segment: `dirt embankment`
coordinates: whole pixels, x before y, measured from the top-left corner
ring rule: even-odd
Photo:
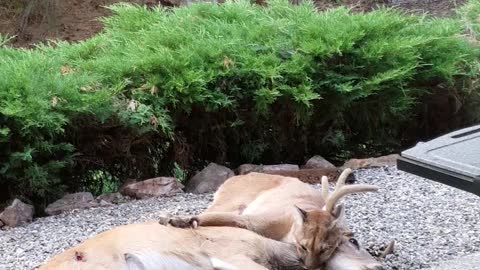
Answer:
[[[102,25],[98,18],[111,15],[109,11],[104,7],[119,2],[127,2],[152,6],[160,4],[170,6],[184,0],[76,0],[0,0],[0,34],[17,36],[11,43],[17,47],[28,47],[40,42],[53,39],[57,40],[76,41],[83,40],[101,31]],[[318,7],[322,10],[336,6],[340,3],[351,7],[356,11],[368,11],[383,5],[390,6],[396,6],[410,12],[421,13],[426,12],[435,16],[449,16],[453,14],[456,7],[462,4],[467,0],[345,0],[341,1],[325,0],[315,0]],[[262,2],[265,0],[256,0]]]
[[[0,3],[0,33],[3,34],[15,35],[16,37],[13,42],[13,46],[27,46],[47,40],[56,39],[71,41],[76,41],[85,39],[101,31],[102,29],[102,23],[97,19],[112,14],[104,7],[119,2],[123,2],[120,0],[2,0]],[[155,0],[129,0],[125,2],[140,4],[153,5],[157,4]]]

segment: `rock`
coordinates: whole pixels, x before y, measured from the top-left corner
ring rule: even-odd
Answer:
[[[297,171],[300,169],[298,165],[290,164],[265,165],[245,164],[243,164],[237,168],[237,174],[242,175],[252,172],[266,173],[273,174],[276,172],[285,171],[291,172],[292,171]]]
[[[159,177],[155,178],[149,179],[143,181],[131,183],[123,186],[120,191],[121,194],[132,197],[138,199],[142,199],[151,197],[170,196],[179,193],[183,193],[182,189],[185,187],[175,178],[171,177]]]
[[[97,197],[96,199],[99,203],[102,201],[112,204],[116,204],[127,201],[128,199],[124,197],[121,193],[117,192],[113,193],[109,193],[103,194]]]
[[[264,173],[270,174],[279,175],[297,178],[303,182],[313,184],[320,184],[322,176],[327,176],[330,182],[335,182],[341,173],[340,169],[334,168],[330,168],[326,169],[302,169],[295,171],[276,171],[270,172],[268,171]],[[355,182],[355,178],[354,174],[350,174],[346,181],[347,183],[351,183]]]
[[[276,165],[264,165],[262,168],[262,172],[268,172],[285,171],[297,171],[299,170],[299,166],[295,164],[280,164]]]
[[[208,166],[198,173],[192,178],[188,182],[186,186],[186,190],[187,192],[199,194],[204,193],[208,193],[216,191],[219,186],[225,182],[226,180],[234,175],[233,171],[228,168],[211,162]]]
[[[101,200],[98,202],[99,206],[113,206],[114,204],[110,202],[108,202],[104,200]]]
[[[56,215],[66,211],[77,209],[85,209],[93,207],[99,205],[94,199],[93,195],[89,192],[78,192],[80,193],[67,194],[62,198],[47,206],[45,212],[49,215]]]
[[[14,227],[26,224],[32,221],[34,213],[34,208],[32,205],[26,204],[19,200],[20,199],[15,199],[10,206],[6,207],[2,213],[0,213],[0,220],[1,222],[0,227],[7,226]]]
[[[344,164],[341,169],[350,168],[353,170],[364,168],[382,167],[385,166],[395,166],[398,158],[400,156],[397,154],[390,154],[392,155],[388,155],[374,158],[360,159],[351,159],[344,163]]]
[[[331,163],[319,155],[315,155],[307,161],[305,165],[302,167],[305,169],[336,169],[336,167]]]
[[[251,172],[261,172],[263,167],[262,165],[248,164],[242,164],[244,165],[240,165],[236,170],[236,171],[238,175],[242,175],[247,174]]]

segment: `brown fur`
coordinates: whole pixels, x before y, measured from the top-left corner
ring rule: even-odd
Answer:
[[[121,226],[100,234],[54,257],[39,270],[88,270],[127,269],[126,260],[132,254],[139,256],[152,253],[156,255],[171,256],[190,264],[196,269],[203,270],[214,270],[208,258],[214,257],[223,260],[240,269],[263,270],[271,269],[282,270],[299,269],[297,249],[292,245],[265,238],[247,230],[237,228],[215,227],[207,227],[196,230],[187,230],[163,226],[156,222]],[[184,269],[155,264],[153,268],[145,268],[146,270],[161,269]],[[77,258],[81,254],[81,261]]]
[[[175,225],[182,224],[183,227],[190,226],[194,220],[201,226],[231,226],[249,229],[262,235],[273,239],[295,244],[300,249],[305,249],[302,260],[307,268],[314,269],[324,264],[332,255],[341,241],[343,231],[335,224],[336,218],[332,214],[321,210],[325,203],[319,191],[295,178],[259,173],[250,173],[246,175],[236,176],[229,179],[223,184],[215,194],[213,204],[202,214],[191,219],[176,218],[169,221]],[[245,206],[241,215],[236,214]]]
[[[213,204],[202,214],[192,218],[177,218],[169,220],[186,227],[195,224],[202,226],[231,226],[245,228],[267,237],[296,245],[298,249],[303,251],[302,261],[305,269],[318,269],[341,270],[345,269],[356,270],[381,269],[381,265],[364,249],[355,244],[352,232],[346,228],[343,222],[343,207],[335,207],[336,201],[340,198],[351,193],[376,191],[377,187],[369,185],[344,186],[345,182],[352,171],[348,169],[343,171],[338,179],[335,191],[331,195],[328,191],[328,179],[322,179],[322,192],[296,178],[262,173],[250,173],[233,177],[227,180],[218,190],[215,194]]]

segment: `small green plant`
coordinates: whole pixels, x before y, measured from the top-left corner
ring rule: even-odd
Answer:
[[[173,175],[180,183],[184,184],[186,180],[187,174],[185,170],[183,169],[175,162],[173,165]]]
[[[96,196],[107,193],[112,193],[117,191],[119,187],[119,183],[118,179],[117,179],[107,172],[102,170],[97,170],[89,172],[91,173],[85,177],[89,177],[84,180],[87,186],[87,190],[91,192]]]

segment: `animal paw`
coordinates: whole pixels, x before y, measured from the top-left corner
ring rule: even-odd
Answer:
[[[198,226],[198,218],[194,216],[195,217],[162,217],[159,219],[159,223],[163,225],[170,225],[177,228],[197,228]]]

